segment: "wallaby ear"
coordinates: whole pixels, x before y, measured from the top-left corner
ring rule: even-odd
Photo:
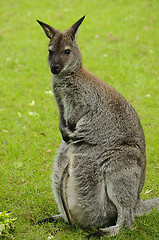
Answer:
[[[81,24],[83,21],[85,17],[85,15],[74,24],[72,26],[67,32],[71,35],[72,40],[74,40],[78,29]]]
[[[51,38],[55,36],[55,34],[59,31],[55,29],[49,25],[42,22],[38,20],[37,21],[42,27],[47,37],[51,39]]]

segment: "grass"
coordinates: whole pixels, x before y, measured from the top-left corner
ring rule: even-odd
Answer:
[[[153,198],[159,196],[158,180],[159,172],[158,158],[159,154],[159,65],[158,57],[159,53],[158,41],[159,37],[159,2],[155,0],[136,0],[132,1],[124,0],[92,0],[88,1],[80,0],[58,0],[52,1],[46,0],[38,1],[24,0],[1,1],[0,14],[1,18],[0,39],[1,56],[0,69],[0,139],[1,143],[0,152],[0,211],[12,211],[12,217],[17,218],[15,224],[14,239],[41,240],[50,239],[85,239],[87,232],[77,226],[71,227],[63,223],[59,223],[55,225],[50,224],[33,227],[30,223],[31,219],[37,220],[58,213],[57,207],[52,194],[51,183],[52,166],[61,138],[58,128],[58,113],[51,92],[51,74],[48,69],[46,57],[48,40],[35,20],[38,19],[52,25],[58,29],[65,30],[86,13],[86,18],[81,27],[78,40],[83,56],[84,66],[120,91],[137,111],[145,133],[147,148],[147,175],[145,184],[142,194],[142,199]],[[150,215],[136,219],[136,227],[131,232],[123,231],[117,236],[110,239],[159,239],[159,214],[154,210]]]

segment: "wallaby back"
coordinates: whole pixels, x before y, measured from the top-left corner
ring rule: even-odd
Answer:
[[[102,234],[111,235],[117,234],[123,225],[128,225],[130,229],[133,225],[134,216],[146,212],[150,212],[150,208],[158,206],[159,200],[157,199],[144,202],[140,200],[140,196],[145,180],[146,157],[145,150],[145,140],[143,131],[138,116],[133,108],[118,91],[91,73],[82,66],[82,57],[76,39],[76,34],[78,29],[84,18],[84,17],[78,21],[68,30],[63,33],[44,23],[38,21],[43,28],[47,36],[50,39],[48,60],[51,72],[53,73],[53,79],[52,83],[54,96],[59,110],[60,122],[59,126],[63,139],[55,164],[53,178],[55,197],[61,212],[66,220],[68,215],[72,223],[77,223],[84,226],[90,226],[101,227],[115,225],[101,230]],[[65,205],[62,204],[61,195],[65,190]],[[63,178],[66,169],[68,169],[67,177]]]

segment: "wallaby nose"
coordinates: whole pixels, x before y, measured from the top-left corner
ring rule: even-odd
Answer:
[[[54,74],[58,74],[60,71],[60,66],[57,62],[57,64],[52,64],[51,67],[51,72]]]

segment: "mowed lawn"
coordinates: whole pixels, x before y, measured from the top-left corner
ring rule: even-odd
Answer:
[[[17,218],[14,231],[12,235],[15,240],[79,239],[84,239],[90,231],[82,229],[78,226],[71,227],[64,223],[52,224],[46,224],[42,226],[32,226],[31,222],[59,213],[52,193],[51,180],[52,169],[57,150],[61,140],[61,135],[58,128],[58,113],[51,90],[51,75],[47,63],[47,50],[48,41],[36,19],[43,21],[61,30],[66,29],[85,14],[86,17],[80,28],[78,39],[82,54],[84,66],[121,92],[136,110],[141,121],[145,133],[147,149],[147,172],[145,185],[142,194],[143,199],[159,197],[159,0],[153,0],[92,0],[88,1],[80,0],[40,0],[24,0],[1,0],[0,5],[0,124],[0,211],[12,211],[12,218]],[[112,239],[142,239],[150,240],[159,239],[159,214],[154,210],[150,215],[138,218],[132,231],[123,231]]]

